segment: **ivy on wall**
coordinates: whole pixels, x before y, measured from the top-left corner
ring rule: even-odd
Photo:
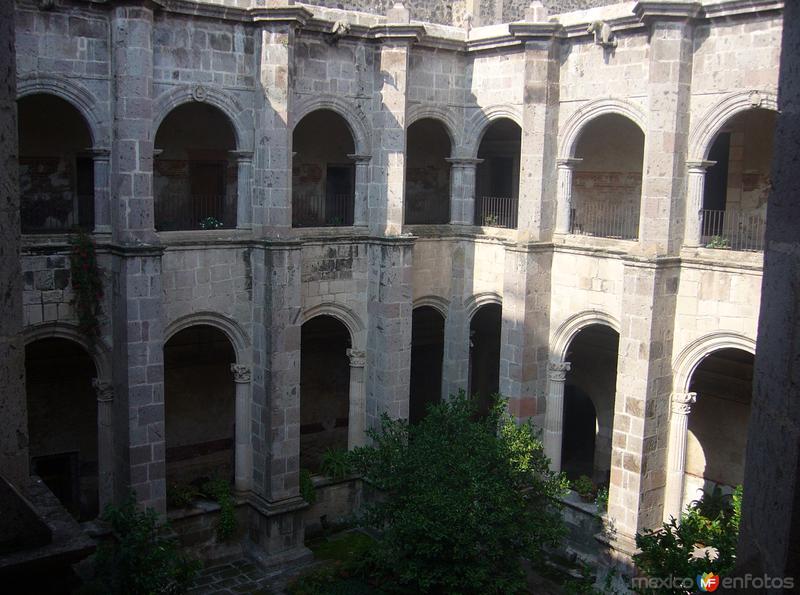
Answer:
[[[71,282],[73,290],[73,297],[71,303],[78,318],[79,330],[89,338],[97,337],[100,333],[100,324],[99,320],[102,310],[101,302],[104,294],[101,272],[97,264],[96,249],[91,237],[85,232],[81,230],[75,233],[70,239],[70,260]]]

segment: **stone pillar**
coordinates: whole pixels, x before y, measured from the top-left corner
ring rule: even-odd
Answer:
[[[367,368],[366,424],[368,428],[377,426],[381,413],[386,413],[393,418],[408,418],[409,409],[411,336],[412,320],[412,287],[413,239],[401,238],[386,238],[382,240],[374,240],[367,244],[368,264],[367,292],[368,314],[367,351],[370,355],[370,364]]]
[[[499,380],[501,393],[508,399],[509,413],[520,421],[532,418],[539,426],[544,421],[543,414],[549,408],[543,397],[547,388],[545,371],[547,367],[550,306],[552,251],[535,244],[506,246],[504,265],[500,366]]]
[[[369,170],[371,155],[348,154],[347,156],[355,162],[354,214],[353,215],[353,226],[364,226],[368,225],[368,204],[369,182]]]
[[[778,96],[779,100],[772,169],[772,190],[769,198],[764,259],[764,271],[755,362],[754,387],[748,430],[744,480],[744,494],[736,562],[736,575],[750,573],[755,576],[794,577],[796,587],[800,571],[800,406],[800,344],[797,339],[800,328],[800,312],[797,307],[797,288],[800,275],[800,179],[796,168],[800,158],[800,3],[786,1],[783,11],[782,48]],[[787,591],[772,588],[770,595]]]
[[[250,229],[252,226],[252,183],[253,151],[234,151],[231,152],[237,163],[237,220],[236,225],[237,229]]]
[[[691,410],[691,406],[696,400],[697,395],[693,392],[677,393],[672,394],[669,436],[667,478],[664,509],[664,522],[668,522],[672,518],[680,519],[682,507],[688,426],[688,417]]]
[[[684,240],[684,245],[691,247],[697,247],[702,245],[702,217],[701,212],[703,205],[705,178],[707,169],[717,162],[712,161],[692,161],[687,163],[688,178],[687,189]]]
[[[24,358],[24,348],[20,334],[23,326],[22,279],[20,256],[20,203],[19,199],[15,40],[15,2],[2,2],[0,6],[0,72],[5,73],[0,82],[0,138],[5,139],[0,144],[0,285],[3,289],[0,295],[0,399],[0,474],[10,481],[18,485],[29,476],[28,437]]]
[[[544,443],[544,450],[551,462],[551,469],[556,472],[561,471],[561,459],[563,426],[564,392],[566,374],[571,368],[570,362],[562,361],[551,361],[548,365],[548,391],[545,420]]]
[[[365,445],[366,397],[364,371],[366,360],[366,353],[348,348],[347,353],[350,363],[349,400],[348,433],[348,449]]]
[[[648,69],[646,122],[639,229],[639,247],[647,255],[664,254],[678,255],[682,243],[684,229],[686,157],[689,131],[689,110],[685,107],[691,104],[691,86],[693,51],[693,21],[701,12],[701,2],[688,1],[666,5],[661,2],[644,0],[635,5],[634,12],[649,28],[649,64]]]
[[[452,280],[450,301],[444,327],[444,344],[442,376],[442,397],[446,398],[468,388],[469,376],[470,342],[469,334],[470,324],[465,307],[464,300],[468,297],[465,285],[465,273],[471,267],[474,256],[474,243],[470,241],[456,240],[452,257],[452,269],[442,274],[449,274]]]
[[[252,466],[252,447],[250,437],[251,432],[250,415],[250,395],[251,367],[245,364],[231,364],[230,368],[232,373],[235,385],[235,491],[242,493],[246,492],[251,488]]]
[[[117,497],[125,498],[128,483],[142,506],[151,507],[163,514],[166,508],[164,395],[163,372],[163,330],[161,272],[161,250],[154,227],[153,172],[153,115],[152,102],[153,42],[153,7],[148,1],[114,4],[111,14],[111,45],[113,53],[115,99],[114,103],[111,173],[112,204],[113,350],[115,400],[120,401],[114,408],[114,426],[117,443]]]
[[[94,193],[93,197],[94,209],[94,233],[111,233],[111,210],[109,180],[110,160],[110,151],[107,149],[92,149],[90,152],[93,159],[94,185],[93,189]]]
[[[98,462],[98,484],[99,506],[101,511],[109,504],[113,502],[115,490],[114,483],[114,453],[113,408],[113,384],[94,378],[92,382],[97,398]]]
[[[406,89],[409,64],[410,44],[417,40],[422,31],[409,25],[409,14],[401,2],[397,2],[387,13],[387,24],[381,28],[379,39],[381,43],[378,55],[376,99],[377,108],[373,113],[373,128],[376,141],[372,164],[372,177],[370,183],[369,223],[371,232],[376,236],[401,234],[404,212],[406,116]]]
[[[256,30],[257,47],[259,51],[259,76],[254,109],[255,133],[252,192],[252,226],[256,236],[270,235],[275,236],[286,235],[291,227],[291,172],[292,136],[289,126],[292,98],[290,77],[294,67],[294,50],[297,26],[308,12],[301,9],[289,6],[278,9],[284,13],[273,21],[268,13],[262,16],[264,22],[256,23],[262,27]]]
[[[509,30],[515,37],[524,41],[524,80],[519,180],[524,182],[519,184],[518,207],[518,239],[523,240],[550,240],[554,225],[556,201],[555,159],[557,150],[560,69],[558,33],[562,25],[547,21],[547,12],[542,5],[527,15],[540,21],[535,23],[517,23],[509,25]]]
[[[574,169],[583,159],[571,158],[557,160],[558,190],[556,221],[555,232],[561,234],[567,234],[572,233],[571,224],[573,204],[572,199],[573,177]]]
[[[456,158],[446,158],[451,165],[450,214],[450,223],[456,225],[473,225],[475,216],[475,185],[477,165],[483,161],[482,159]]]

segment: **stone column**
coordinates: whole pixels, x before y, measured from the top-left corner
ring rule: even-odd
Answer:
[[[111,10],[111,46],[113,53],[115,98],[114,102],[111,177],[113,222],[112,237],[114,395],[120,402],[114,409],[114,425],[118,443],[116,476],[118,496],[124,499],[128,481],[140,504],[163,513],[166,509],[164,390],[163,377],[163,327],[161,277],[161,248],[154,228],[153,171],[153,41],[153,8],[150,2],[142,1],[114,5]]]
[[[252,447],[250,437],[251,432],[250,415],[250,393],[251,367],[245,364],[231,364],[230,368],[232,372],[235,385],[235,491],[243,493],[251,488]]]
[[[3,290],[0,294],[0,385],[0,409],[3,413],[0,428],[0,472],[10,481],[18,485],[27,479],[29,474],[27,412],[24,359],[25,351],[20,332],[23,326],[22,279],[20,256],[20,205],[19,198],[15,42],[15,2],[1,2],[0,7],[0,72],[6,73],[0,80],[0,137],[4,139],[0,146],[0,286]]]
[[[702,246],[702,219],[701,212],[703,205],[705,179],[707,168],[717,163],[713,161],[689,161],[687,165],[688,176],[686,206],[686,215],[684,237],[684,245],[692,247]]]
[[[551,461],[551,469],[557,472],[561,470],[561,460],[563,425],[564,393],[566,374],[571,368],[570,362],[562,361],[551,361],[548,365],[548,389],[545,419],[544,446],[545,453]]]
[[[368,203],[369,181],[369,168],[371,157],[370,155],[348,154],[347,156],[355,162],[355,177],[354,200],[353,226],[366,226],[368,223]]]
[[[237,229],[250,229],[252,225],[252,181],[253,151],[232,151],[231,154],[235,158],[237,165],[237,221],[236,225]]]
[[[667,481],[666,486],[664,512],[664,521],[667,522],[673,517],[679,520],[682,509],[683,492],[688,426],[688,416],[691,410],[691,406],[696,400],[696,392],[674,393],[671,400],[671,409],[669,435]]]
[[[562,25],[548,21],[547,10],[540,4],[525,12],[527,23],[516,23],[509,25],[509,31],[517,38],[524,42],[524,78],[519,180],[525,181],[519,185],[518,206],[518,239],[523,240],[550,240],[554,226],[556,199],[555,159],[557,150],[560,66],[559,53],[560,43],[556,40]]]
[[[483,161],[482,159],[458,158],[460,157],[446,159],[451,165],[450,212],[450,223],[456,225],[473,225],[475,216],[475,185],[477,165]]]
[[[94,233],[111,233],[111,208],[109,186],[110,152],[108,149],[92,149],[90,152],[93,159],[94,187],[93,188],[94,193],[93,197],[94,209]]]
[[[567,234],[572,232],[571,225],[571,215],[573,207],[572,197],[573,179],[574,168],[583,160],[576,158],[557,159],[558,181],[558,194],[555,232],[561,234]]]
[[[444,271],[452,278],[450,301],[444,327],[444,344],[442,382],[442,397],[446,398],[468,388],[469,376],[470,342],[469,334],[470,324],[464,304],[467,291],[465,284],[465,273],[472,265],[472,254],[474,250],[474,245],[472,241],[456,240],[455,246],[452,257],[452,267],[450,271]]]
[[[351,349],[347,349],[347,353],[350,363],[349,402],[348,431],[348,449],[365,445],[366,397],[364,371],[366,360],[365,352]]]
[[[113,502],[115,489],[114,484],[114,443],[113,420],[113,399],[114,393],[112,384],[96,378],[91,381],[97,395],[98,464],[98,488],[100,511],[104,509],[106,505]]]

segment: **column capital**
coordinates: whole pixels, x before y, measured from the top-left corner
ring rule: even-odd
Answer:
[[[230,368],[233,373],[235,383],[249,383],[251,379],[251,367],[246,364],[239,364],[235,363],[231,364]]]
[[[111,154],[110,149],[100,147],[96,148],[92,147],[84,150],[85,153],[90,156],[96,161],[106,161],[110,160]]]
[[[581,158],[577,158],[571,157],[569,158],[560,158],[556,160],[557,168],[560,169],[573,169],[584,160]]]
[[[253,157],[253,151],[241,150],[233,150],[228,153],[239,163],[247,163],[252,161]]]
[[[364,351],[349,349],[347,349],[346,353],[349,358],[351,367],[364,367],[366,362],[366,355]]]
[[[565,382],[566,374],[571,368],[571,363],[564,361],[550,361],[548,364],[548,379],[555,382]]]
[[[358,154],[354,153],[345,155],[350,159],[356,162],[356,164],[368,163],[372,159],[372,155]]]
[[[673,393],[672,398],[672,412],[681,415],[688,415],[691,410],[691,405],[696,402],[697,392],[688,392],[686,393]]]
[[[689,173],[699,173],[704,174],[708,168],[716,164],[716,161],[704,160],[694,160],[690,161],[687,161],[686,164]]]
[[[109,382],[103,381],[95,377],[92,381],[92,385],[95,390],[98,402],[109,402],[113,401],[114,392],[113,389],[113,384]]]

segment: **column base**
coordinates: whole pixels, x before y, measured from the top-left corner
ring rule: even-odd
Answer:
[[[276,573],[281,573],[289,569],[313,562],[313,554],[304,544],[304,524],[301,512],[309,505],[299,496],[282,501],[272,502],[251,493],[248,498],[248,504],[250,508],[248,533],[245,543],[245,550],[250,558],[265,570]]]

